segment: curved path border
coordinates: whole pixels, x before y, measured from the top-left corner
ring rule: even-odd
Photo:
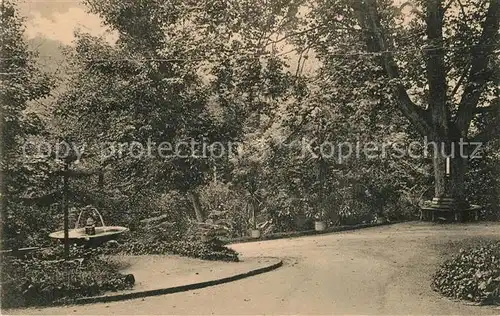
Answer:
[[[81,304],[86,304],[108,302],[125,300],[155,296],[170,294],[198,289],[221,284],[230,282],[246,278],[252,276],[268,272],[277,269],[283,265],[283,261],[278,258],[272,258],[275,262],[263,267],[251,270],[247,272],[241,273],[227,277],[195,283],[172,287],[149,290],[126,293],[122,293],[114,295],[110,295],[80,298],[75,300],[72,304],[80,305]]]
[[[253,238],[248,236],[224,240],[223,241],[225,245],[239,244],[242,243],[259,242],[269,240],[292,238],[315,235],[328,234],[338,232],[357,230],[368,228],[398,224],[408,222],[406,221],[392,221],[394,222],[372,223],[359,224],[353,225],[333,226],[329,227],[322,231],[311,230],[276,233],[268,235],[263,235],[258,238]]]

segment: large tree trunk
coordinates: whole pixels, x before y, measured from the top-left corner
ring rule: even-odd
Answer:
[[[450,189],[452,197],[462,206],[466,204],[465,183],[465,176],[467,169],[467,159],[459,156],[451,160],[451,166],[452,170],[451,177]]]
[[[464,205],[466,200],[465,195],[465,174],[467,170],[467,158],[461,156],[457,143],[455,143],[455,149],[450,152],[450,147],[454,145],[448,145],[448,150],[444,156],[440,147],[439,151],[433,155],[433,160],[435,183],[435,198],[453,198],[460,205]],[[450,175],[446,175],[446,155],[450,155]]]
[[[438,198],[442,198],[447,196],[448,192],[446,177],[446,159],[441,152],[441,148],[439,148],[438,151],[433,153],[433,163],[435,183],[435,190],[434,197]]]

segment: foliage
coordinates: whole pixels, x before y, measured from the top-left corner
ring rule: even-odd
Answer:
[[[240,24],[250,23],[246,6],[233,6],[221,26],[215,25],[211,15],[220,15],[211,9],[203,10],[204,6],[211,6],[210,1],[198,4],[182,1],[176,6],[159,2],[125,4],[113,0],[103,1],[87,1],[92,12],[100,15],[107,25],[119,33],[119,42],[113,46],[97,38],[82,34],[78,37],[76,51],[71,58],[79,69],[70,81],[70,88],[60,100],[57,113],[60,117],[78,122],[69,132],[98,152],[100,144],[107,142],[131,142],[159,144],[165,142],[176,145],[181,142],[225,143],[238,138],[246,124],[231,124],[235,122],[244,123],[255,108],[270,111],[272,105],[280,100],[278,88],[287,83],[281,62],[271,55],[254,56],[264,45],[259,46],[253,33]],[[121,191],[133,193],[138,190],[151,189],[162,192],[173,189],[185,192],[194,189],[203,183],[210,166],[219,162],[196,158],[199,148],[194,153],[183,147],[183,153],[174,152],[167,160],[153,152],[153,157],[136,157],[127,150],[122,154],[113,155],[95,163],[110,166],[110,173],[123,180],[117,184]],[[137,24],[151,32],[146,39],[143,32],[137,32]],[[75,117],[86,118],[77,121]],[[253,122],[259,117],[251,117]]]
[[[205,260],[227,261],[238,262],[238,253],[232,249],[224,246],[222,242],[217,239],[213,239],[206,241],[201,240],[197,235],[192,237],[185,237],[179,240],[175,240],[167,241],[160,239],[148,242],[138,239],[131,240],[121,244],[118,248],[110,250],[113,253],[119,253],[133,255],[166,255],[166,254],[183,256]]]
[[[105,181],[103,189],[89,184],[90,180],[78,180],[74,183],[78,197],[117,197],[106,211],[116,222],[134,226],[142,219],[163,215],[168,212],[162,204],[164,192],[177,192],[181,195],[203,191],[206,184],[216,179],[225,183],[231,182],[241,192],[242,184],[229,157],[233,152],[226,149],[218,158],[197,157],[200,147],[193,153],[185,147],[166,158],[160,157],[155,146],[165,142],[174,145],[184,142],[220,143],[229,146],[229,142],[239,142],[248,134],[268,125],[280,104],[295,97],[296,81],[271,43],[273,33],[279,28],[294,21],[294,1],[283,1],[259,8],[248,2],[235,1],[228,4],[210,1],[199,2],[179,1],[175,5],[155,1],[124,4],[114,0],[98,1],[88,0],[87,4],[92,13],[98,14],[109,27],[118,32],[119,41],[114,45],[86,34],[78,34],[75,51],[68,55],[75,70],[68,82],[68,90],[58,98],[54,114],[57,122],[74,122],[69,126],[61,124],[60,128],[76,142],[86,144],[86,167],[103,170]],[[212,209],[210,198],[206,197],[202,201],[209,217],[226,217],[234,234],[240,234],[243,229],[244,208],[237,215],[235,209],[237,201],[223,210]],[[152,155],[138,157],[126,149],[122,152],[99,157],[103,144],[117,144],[122,143],[153,144]],[[179,222],[193,214],[181,206],[171,221]],[[148,36],[137,29],[137,24],[149,31]]]
[[[460,249],[459,253],[454,256],[443,263],[433,277],[432,285],[433,289],[448,297],[468,300],[483,303],[492,303],[499,302],[500,298],[500,243],[497,241],[493,242],[484,242],[482,245],[465,249]]]
[[[54,246],[49,247],[43,248],[25,256],[26,259],[31,259],[45,261],[54,261],[61,260],[64,256],[64,249],[63,245]],[[70,249],[69,259],[82,259],[86,261],[92,260],[103,254],[103,248],[90,248],[82,246],[72,245]]]
[[[471,203],[482,206],[484,208],[482,212],[483,219],[490,220],[498,220],[500,215],[500,151],[499,149],[500,143],[497,139],[495,142],[490,142],[481,152],[482,158],[476,159],[472,159],[470,163],[469,178],[471,179],[467,184],[466,189]]]
[[[2,229],[3,239],[3,243],[2,247],[5,249],[12,249],[21,248],[27,246],[47,246],[51,243],[48,239],[48,234],[56,230],[61,222],[57,221],[58,217],[53,215],[58,211],[58,207],[42,207],[34,205],[26,205],[14,203],[9,206],[8,211],[3,214],[4,218]]]
[[[200,197],[202,206],[207,212],[207,219],[215,224],[221,225],[227,229],[229,237],[240,237],[246,235],[248,229],[249,219],[249,215],[246,211],[248,205],[246,196],[234,188],[233,189],[229,183],[217,182],[211,182],[201,188]]]
[[[433,125],[432,135],[478,137],[495,125],[495,106],[498,57],[490,52],[498,37],[482,38],[485,26],[488,11],[494,20],[496,1],[463,0],[467,13],[454,0],[439,14],[431,14],[439,2],[415,1],[410,9],[387,0],[255,1],[244,0],[153,1],[85,0],[90,12],[98,15],[119,38],[115,43],[79,32],[73,49],[68,49],[65,57],[72,71],[65,79],[65,90],[55,98],[50,110],[51,130],[43,130],[37,117],[24,113],[27,103],[48,95],[52,82],[34,65],[33,56],[22,39],[22,23],[9,3],[4,6],[2,36],[2,69],[19,75],[2,75],[3,122],[10,126],[3,131],[2,171],[7,199],[2,199],[3,238],[7,247],[47,243],[47,233],[61,225],[59,161],[43,159],[21,159],[18,145],[29,138],[37,141],[65,139],[85,148],[84,156],[70,168],[98,171],[95,176],[70,179],[70,206],[77,208],[91,203],[101,211],[107,222],[132,228],[140,240],[131,241],[136,253],[169,252],[211,257],[211,248],[225,252],[213,245],[186,239],[197,203],[186,198],[198,194],[206,227],[224,227],[232,238],[246,234],[249,228],[265,222],[268,230],[287,231],[306,228],[297,219],[321,218],[335,225],[355,224],[383,218],[399,220],[415,218],[421,200],[433,197],[433,159],[394,156],[392,151],[374,158],[320,154],[321,144],[365,143],[396,144],[405,148],[413,141],[420,141],[422,125]],[[486,160],[470,162],[470,170],[464,186],[471,201],[485,206],[489,215],[499,214],[498,190],[491,192],[489,188],[498,187],[498,145],[491,142]],[[171,144],[225,143],[226,149],[209,157],[198,157],[186,145],[169,157],[161,157],[156,150],[159,143]],[[304,74],[304,64],[312,59],[317,71]],[[408,103],[401,90],[409,95],[410,110],[394,111]],[[436,84],[433,70],[445,75],[444,81]],[[397,76],[387,71],[390,62],[399,69]],[[442,38],[430,38],[428,33],[442,30]],[[380,20],[375,33],[370,20]],[[143,151],[139,155],[129,146],[134,144]],[[476,109],[464,112],[465,102]]]
[[[0,76],[0,101],[1,109],[0,114],[1,124],[0,161],[1,179],[0,183],[2,218],[1,217],[2,237],[6,247],[14,247],[21,243],[32,242],[39,239],[33,232],[39,228],[38,224],[46,224],[46,228],[50,227],[50,216],[38,210],[47,210],[47,200],[51,198],[56,181],[52,178],[52,172],[58,167],[46,159],[37,157],[28,157],[24,155],[25,143],[35,137],[43,137],[45,133],[42,121],[36,114],[26,111],[29,102],[38,100],[48,95],[53,85],[51,78],[40,71],[36,62],[36,52],[29,50],[24,37],[23,19],[19,16],[15,5],[10,1],[3,1],[1,6],[0,51],[0,68],[2,72]]]
[[[238,254],[233,250],[224,246],[213,233],[218,231],[208,230],[200,226],[200,223],[189,221],[182,225],[176,223],[164,221],[158,222],[151,222],[132,232],[123,241],[119,246],[114,248],[108,247],[105,251],[112,253],[116,252],[121,253],[137,255],[158,254],[169,254],[178,255],[207,260],[234,261],[238,261]],[[217,228],[221,225],[209,225],[209,228]]]
[[[498,88],[496,84],[498,71],[498,55],[493,48],[498,46],[499,5],[497,1],[472,1],[450,2],[446,8],[443,1],[417,1],[399,6],[395,2],[370,0],[363,1],[325,0],[310,2],[308,14],[301,23],[303,32],[291,32],[300,47],[311,48],[321,63],[317,75],[319,88],[335,117],[346,117],[346,120],[332,120],[325,125],[331,130],[335,122],[349,122],[349,127],[342,126],[337,134],[341,140],[345,134],[353,134],[364,139],[380,141],[386,136],[392,137],[398,133],[404,133],[411,137],[426,136],[432,140],[448,142],[464,138],[486,142],[496,140],[498,133]],[[463,183],[474,179],[464,179],[463,159],[453,159],[452,194],[458,199],[463,199],[465,195]],[[436,195],[444,195],[444,158],[434,158]]]
[[[133,276],[119,274],[117,264],[82,249],[73,249],[72,253],[75,258],[84,258],[84,260],[61,260],[62,249],[53,249],[26,259],[19,259],[12,257],[5,257],[2,261],[2,308],[8,308],[50,304],[60,302],[71,303],[75,298],[100,295],[107,291],[114,291],[127,289],[133,286],[134,280]]]

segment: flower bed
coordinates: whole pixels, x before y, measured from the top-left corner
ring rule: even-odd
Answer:
[[[2,284],[1,295],[3,308],[46,305],[63,302],[70,303],[75,299],[80,297],[100,295],[107,291],[116,291],[131,288],[135,281],[132,275],[124,275],[119,273],[116,264],[93,253],[89,254],[80,249],[74,249],[73,256],[80,258],[66,261],[61,259],[60,255],[61,251],[60,247],[39,252],[29,258],[23,259],[12,257],[4,257],[1,272]]]
[[[192,223],[186,231],[180,231],[173,226],[165,226],[161,224],[150,225],[146,225],[137,229],[122,237],[119,244],[114,247],[103,247],[104,251],[108,254],[149,255],[177,255],[206,260],[229,261],[234,262],[238,262],[238,253],[232,249],[225,246],[223,242],[218,237],[215,229],[202,229],[198,223]]]
[[[433,277],[432,288],[445,296],[454,298],[467,300],[483,304],[494,304],[500,302],[500,241],[487,241],[474,246],[460,249],[458,253],[443,263]]]
[[[120,245],[119,247],[113,250],[113,253],[122,253],[132,255],[165,254],[171,254],[206,260],[212,260],[236,262],[238,261],[238,253],[232,249],[224,246],[222,242],[216,239],[207,241],[202,241],[195,238],[183,239],[185,240],[168,241],[158,240],[150,242],[145,242],[140,240],[136,241],[129,241]]]

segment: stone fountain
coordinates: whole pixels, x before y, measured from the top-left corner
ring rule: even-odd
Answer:
[[[103,218],[99,211],[95,208],[87,207],[80,212],[77,220],[73,229],[69,229],[68,236],[70,244],[80,244],[97,246],[107,241],[115,239],[118,235],[128,231],[128,228],[120,226],[107,226],[104,222]],[[94,227],[93,231],[89,232],[87,228],[79,225],[82,218],[82,214],[87,210],[93,212],[93,214],[97,214],[102,225]],[[49,233],[49,237],[59,240],[62,242],[64,241],[64,230]]]

